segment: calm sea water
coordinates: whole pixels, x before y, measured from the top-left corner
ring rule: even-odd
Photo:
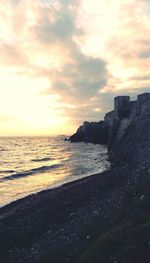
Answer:
[[[59,136],[57,137],[1,137],[0,140],[0,206],[4,206],[8,203],[26,196],[30,194],[38,192],[45,189],[54,188],[65,183],[99,172],[106,170],[109,166],[109,162],[107,160],[107,151],[106,147],[99,145],[81,143],[73,144],[69,142],[65,142],[63,136]]]

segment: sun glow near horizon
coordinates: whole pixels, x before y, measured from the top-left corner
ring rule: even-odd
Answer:
[[[50,83],[46,78],[32,78],[23,75],[19,75],[14,72],[8,71],[8,69],[1,68],[0,70],[2,74],[0,77],[1,88],[0,89],[0,112],[2,116],[0,120],[3,125],[1,127],[1,135],[25,135],[49,135],[60,134],[60,131],[66,133],[65,125],[67,125],[68,119],[62,116],[61,111],[59,108],[59,95],[51,95],[45,96],[42,92],[49,87]]]

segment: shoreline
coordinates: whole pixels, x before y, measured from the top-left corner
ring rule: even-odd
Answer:
[[[41,191],[29,194],[29,195],[23,197],[10,202],[5,205],[0,207],[0,212],[4,213],[3,212],[3,210],[4,210],[12,209],[10,208],[21,204],[22,203],[30,201],[31,198],[31,201],[34,201],[34,199],[39,198],[43,195],[53,195],[53,194],[57,195],[58,192],[64,191],[69,188],[72,187],[76,186],[76,185],[80,184],[80,186],[85,183],[89,183],[87,182],[91,180],[91,177],[98,177],[108,172],[109,172],[110,168],[106,170],[105,171],[92,174],[85,176],[81,177],[83,178],[73,180],[68,182],[63,183],[55,187],[55,186],[51,188],[41,190]],[[1,219],[1,215],[0,217]]]
[[[92,230],[98,223],[103,233],[112,218],[122,206],[124,197],[127,192],[134,187],[137,181],[144,181],[143,172],[130,170],[128,167],[115,167],[107,171],[86,177],[63,185],[63,186],[53,189],[45,190],[36,194],[25,197],[5,206],[0,209],[1,214],[0,219],[0,261],[5,263],[9,262],[16,263],[48,263],[52,260],[53,263],[58,262],[64,263],[68,262],[75,263],[79,255],[95,237]]]
[[[102,174],[105,172],[109,171],[110,169],[111,168],[107,168],[107,169],[101,172],[93,173],[95,174],[84,175],[76,176],[80,178],[78,179],[70,180],[69,182],[69,180],[63,183],[59,182],[55,184],[54,185],[49,187],[50,188],[40,190],[36,192],[30,193],[29,194],[19,198],[11,201],[1,206],[0,205],[0,210],[5,207],[11,205],[12,203],[16,203],[18,201],[23,200],[32,196],[40,194],[41,192],[50,191],[60,188],[69,184],[74,183],[77,181],[77,182],[85,179],[89,177],[90,177]]]

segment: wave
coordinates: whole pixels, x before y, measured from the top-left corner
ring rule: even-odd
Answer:
[[[0,148],[0,152],[3,152],[8,151],[8,150],[4,148]]]
[[[44,162],[45,161],[46,162],[51,160],[55,160],[54,159],[49,157],[44,157],[46,158],[41,158],[37,159],[39,158],[30,160],[33,162]]]
[[[0,170],[0,173],[6,174],[9,173],[14,173],[16,171],[12,170]]]
[[[16,173],[12,174],[1,179],[0,180],[1,181],[5,181],[9,180],[18,179],[23,177],[30,176],[37,173],[43,173],[52,169],[55,169],[60,167],[62,165],[60,164],[53,164],[55,165],[47,166],[43,166],[36,168],[34,168],[30,170],[24,172]]]

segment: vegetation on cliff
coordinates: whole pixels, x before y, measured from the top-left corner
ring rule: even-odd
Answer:
[[[112,219],[104,232],[102,233],[100,224],[94,227],[93,232],[95,232],[95,238],[93,241],[81,255],[77,263],[104,263],[108,262],[125,263],[140,263],[144,262],[146,263],[150,262],[150,202],[150,179],[146,179],[144,183],[138,185],[131,191],[125,197],[123,206],[118,214],[114,217]]]

